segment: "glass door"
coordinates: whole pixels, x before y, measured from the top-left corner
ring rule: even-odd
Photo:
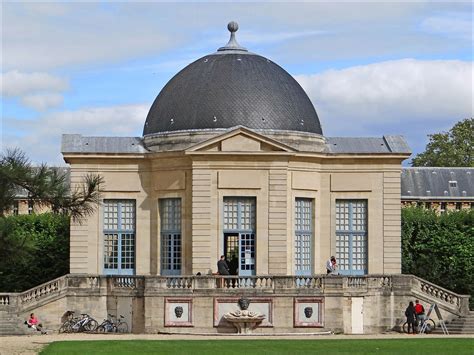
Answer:
[[[239,238],[240,238],[239,243],[240,256],[239,261],[239,275],[244,276],[250,276],[255,275],[255,233],[240,233]]]

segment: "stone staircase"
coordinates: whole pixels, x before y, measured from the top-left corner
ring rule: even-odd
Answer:
[[[474,334],[474,311],[470,311],[469,313],[464,316],[459,317],[454,319],[446,324],[449,334]],[[442,328],[438,326],[432,334],[443,334]]]
[[[14,313],[8,312],[0,311],[0,320],[1,318],[0,327],[0,335],[12,335],[25,334],[29,328],[23,324],[24,320],[18,318]]]

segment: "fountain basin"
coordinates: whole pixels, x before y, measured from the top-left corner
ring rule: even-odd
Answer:
[[[238,311],[234,312],[230,312],[224,315],[224,318],[236,328],[238,334],[251,334],[254,329],[258,327],[258,326],[265,318],[265,316],[258,313],[247,311]]]

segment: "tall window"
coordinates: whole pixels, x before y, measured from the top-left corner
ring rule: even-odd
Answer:
[[[181,232],[181,198],[170,198],[168,199],[159,199],[159,206],[161,226],[161,271],[162,275],[181,275],[182,257]]]
[[[135,245],[136,221],[135,200],[104,200],[104,269],[104,274],[132,275],[135,271]]]
[[[313,237],[312,228],[313,204],[311,199],[297,198],[295,202],[295,232],[294,249],[295,271],[296,275],[311,275],[312,271],[311,265],[312,263],[312,235]]]
[[[28,213],[29,215],[33,214],[34,210],[34,202],[32,200],[28,200]]]
[[[367,273],[367,200],[336,200],[336,255],[340,273],[345,274],[361,275]]]

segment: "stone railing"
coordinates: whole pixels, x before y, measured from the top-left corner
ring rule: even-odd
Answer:
[[[324,287],[324,277],[304,276],[295,276],[293,286],[297,289],[323,289]]]
[[[169,289],[193,289],[194,287],[194,278],[192,277],[170,277],[166,278],[166,287]]]
[[[448,308],[459,310],[460,314],[469,311],[469,295],[459,295],[425,280],[417,277],[416,276],[412,276],[413,283],[412,287],[420,293],[426,297],[431,299],[439,305],[444,306]]]
[[[14,307],[19,311],[31,309],[64,294],[70,289],[76,294],[83,293],[88,295],[92,292],[97,295],[106,294],[110,290],[124,296],[129,295],[139,296],[145,294],[165,295],[176,292],[186,294],[212,291],[215,295],[221,292],[239,292],[247,290],[254,292],[260,290],[268,294],[303,294],[314,293],[318,295],[348,293],[360,294],[362,292],[392,292],[423,297],[427,302],[436,303],[447,310],[456,314],[461,314],[467,312],[469,308],[469,296],[459,295],[412,275],[374,275],[352,276],[328,276],[324,275],[302,276],[207,276],[112,276],[90,275],[66,275],[21,293],[0,293],[0,310]]]
[[[216,288],[235,289],[273,289],[273,278],[269,276],[250,276],[244,277],[240,276],[228,276],[224,277],[218,277],[216,281]]]
[[[3,305],[7,306],[10,305],[10,295],[8,294],[1,294],[0,292],[0,306],[5,306]]]
[[[40,285],[36,287],[26,291],[19,294],[20,303],[24,305],[27,304],[38,301],[54,294],[58,294],[62,290],[66,289],[66,278],[67,277],[63,276],[58,278]]]

